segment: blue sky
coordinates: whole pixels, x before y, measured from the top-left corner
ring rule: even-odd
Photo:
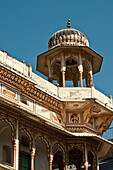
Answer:
[[[90,43],[90,47],[103,56],[104,58],[103,64],[100,72],[94,76],[94,84],[96,88],[107,95],[113,95],[113,0],[0,0],[0,49],[3,50],[5,49],[10,55],[20,61],[25,60],[27,64],[31,63],[35,73],[40,74],[36,70],[36,56],[46,51],[47,51],[48,47],[47,43],[51,35],[58,30],[66,27],[67,22],[68,18],[71,18],[71,26],[83,32],[88,38]]]

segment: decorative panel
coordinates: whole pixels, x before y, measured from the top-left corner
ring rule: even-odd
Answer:
[[[61,116],[54,112],[52,112],[52,121],[58,124],[61,124]]]
[[[46,108],[45,108],[38,104],[36,104],[36,114],[37,114],[44,117],[48,119],[50,119],[51,111]]]
[[[17,100],[18,98],[17,92],[13,89],[9,87],[2,84],[1,87],[1,93],[7,97],[8,100],[8,98],[12,99]]]
[[[68,113],[68,118],[67,122],[70,124],[76,124],[80,123],[80,114],[74,113]]]

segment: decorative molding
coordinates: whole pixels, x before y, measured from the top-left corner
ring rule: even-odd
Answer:
[[[15,120],[7,115],[8,114],[4,115],[4,113],[0,111],[0,120],[5,122],[8,123],[9,127],[10,126],[12,134],[12,142],[14,140],[15,136],[15,128],[16,124],[15,126]]]
[[[59,113],[61,112],[61,102],[55,98],[42,91],[36,87],[35,88],[35,84],[15,73],[1,66],[0,67],[0,80],[5,82],[6,83],[7,83],[21,91],[22,93],[30,97],[35,100],[40,104],[43,105],[47,105],[45,106],[52,110]]]

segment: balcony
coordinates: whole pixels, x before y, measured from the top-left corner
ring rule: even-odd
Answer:
[[[82,87],[72,87],[74,88],[70,87],[70,88],[59,87],[58,92],[58,96],[62,99],[60,100],[66,101],[64,100],[68,101],[72,100],[71,101],[87,100],[94,99],[101,103],[102,104],[106,105],[107,106],[112,107],[112,99],[111,99],[99,91],[93,87],[92,88]]]

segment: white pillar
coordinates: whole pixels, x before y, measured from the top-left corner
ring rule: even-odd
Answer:
[[[34,164],[35,152],[35,150],[37,149],[33,148],[31,150],[31,170],[32,170],[36,169],[34,168]]]
[[[65,87],[65,70],[66,72],[65,59],[63,53],[62,55],[61,66],[62,78],[62,86]]]
[[[52,170],[53,157],[52,153],[51,155],[50,153],[50,170]]]
[[[97,166],[97,170],[99,170],[99,163]]]
[[[64,165],[64,170],[68,170],[68,165],[67,154],[66,156],[66,160],[63,161]]]
[[[16,170],[20,169],[19,168],[19,138],[18,140],[19,136],[18,133],[19,135],[19,123],[17,118],[16,131],[16,139],[14,139],[14,165],[13,165],[15,169]]]
[[[80,87],[83,87],[82,78],[82,73],[84,72],[80,71],[79,72],[80,83]]]
[[[99,161],[97,156],[97,170],[101,169],[99,167]]]
[[[88,155],[87,148],[87,144],[85,142],[85,162],[84,167],[85,165],[85,170],[88,170]]]
[[[63,69],[62,74],[62,86],[65,87],[65,71]]]
[[[79,75],[80,87],[83,87],[82,79],[83,69],[81,56],[81,53],[79,53],[79,67],[78,65]]]
[[[89,71],[90,77],[90,87],[94,86],[93,83],[93,75],[92,70],[92,66],[90,66],[90,73]]]

